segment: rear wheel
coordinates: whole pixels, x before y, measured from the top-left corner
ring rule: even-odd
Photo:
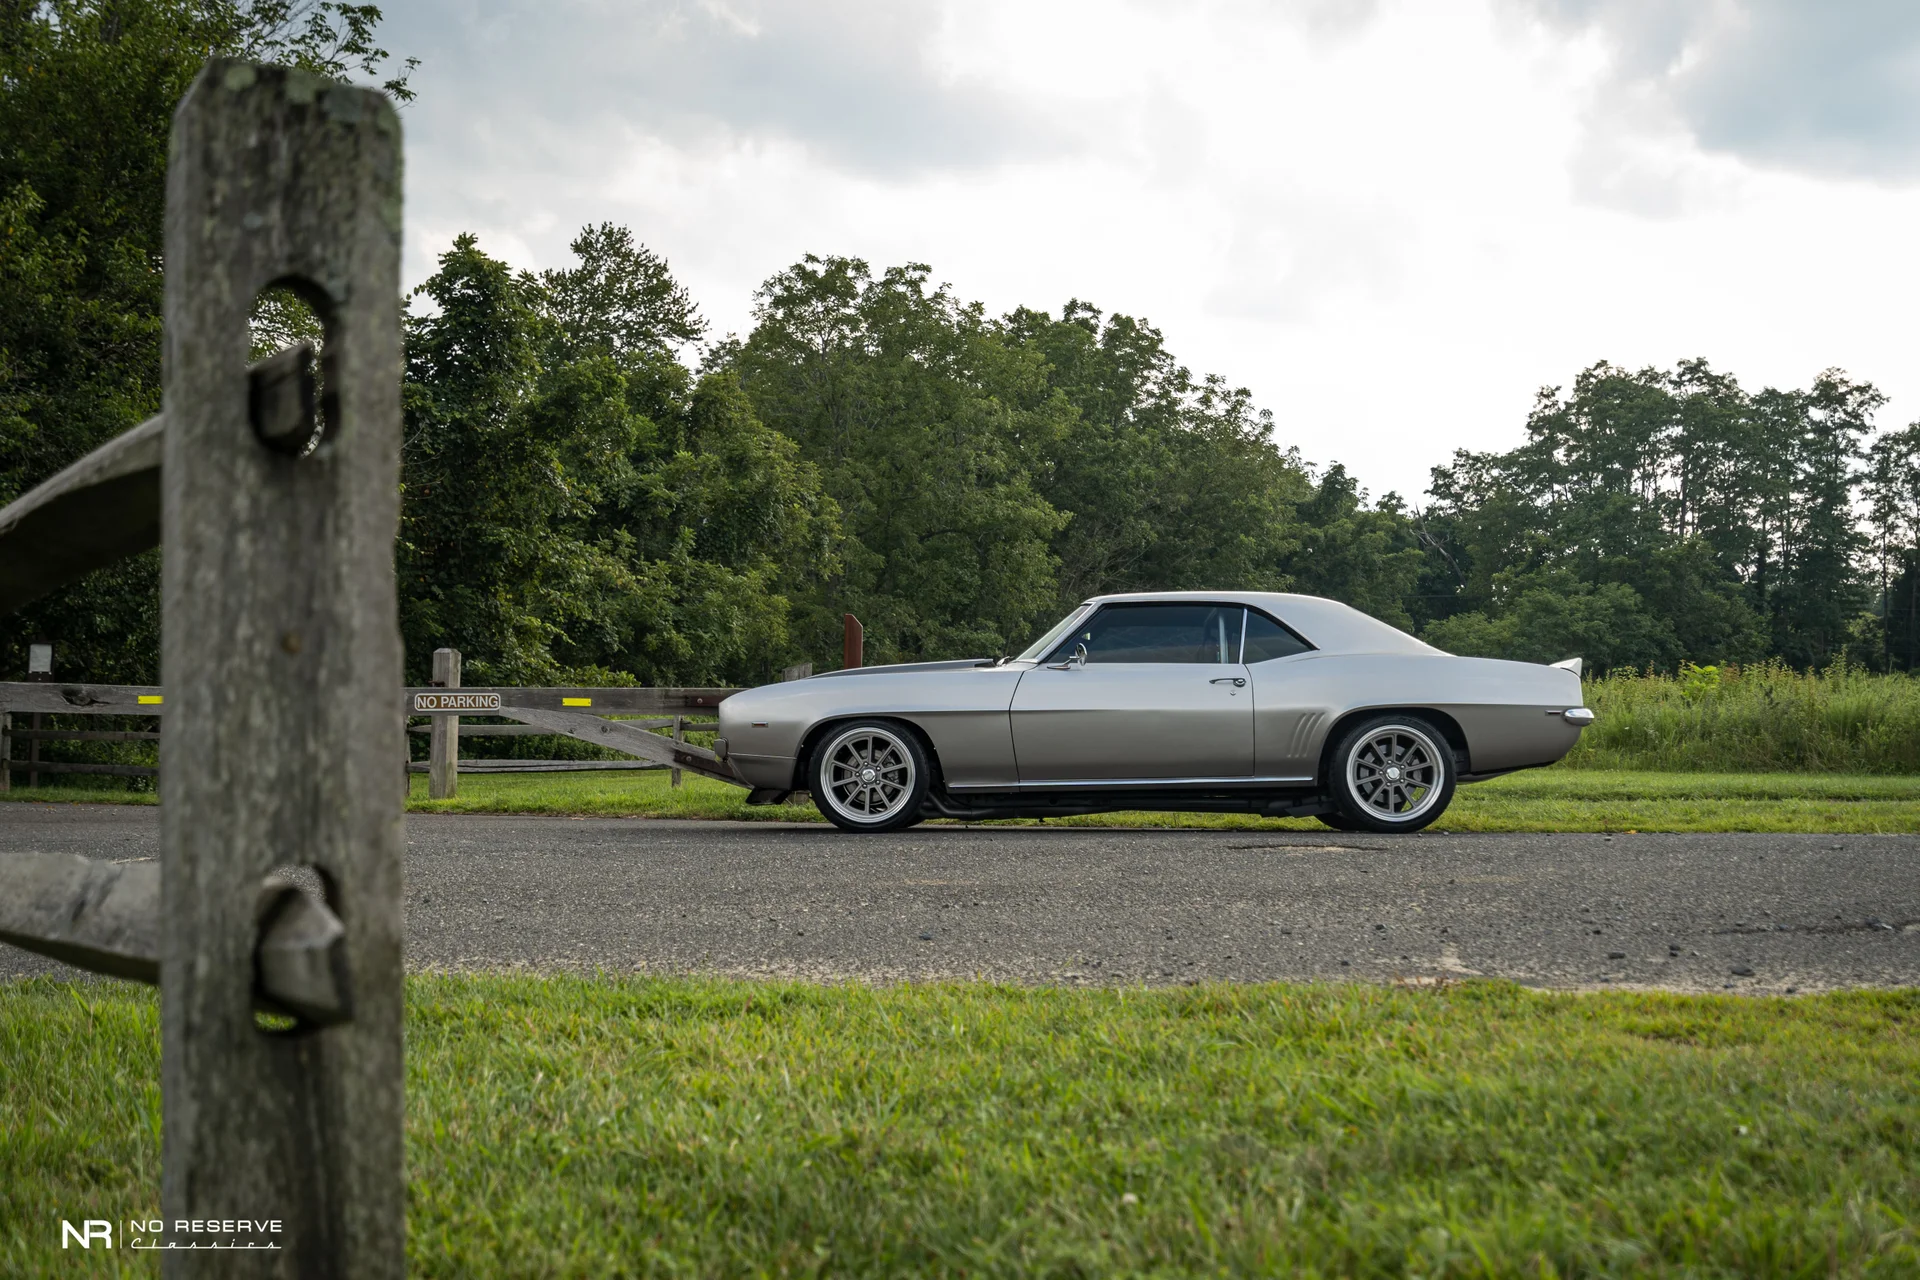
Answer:
[[[840,829],[859,832],[889,832],[911,826],[920,821],[931,773],[925,749],[911,730],[890,721],[862,720],[834,727],[813,755],[809,768],[811,793],[819,811]]]
[[[1357,829],[1353,823],[1340,814],[1332,812],[1315,815],[1318,820],[1325,826],[1337,831],[1349,832]]]
[[[1338,818],[1352,825],[1346,829],[1376,832],[1411,832],[1424,828],[1445,812],[1454,792],[1457,777],[1454,755],[1443,734],[1432,723],[1412,715],[1380,715],[1359,722],[1343,733],[1330,758],[1330,785]]]

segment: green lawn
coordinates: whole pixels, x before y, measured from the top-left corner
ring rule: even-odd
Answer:
[[[1114,1274],[1884,1276],[1920,1274],[1920,992],[1864,992],[1788,999],[1534,992],[1496,982],[1427,989],[1279,984],[1091,992],[964,985],[822,987],[729,981],[437,976],[410,980],[407,1030],[410,1269],[418,1275],[1110,1275]],[[157,1004],[151,992],[117,983],[0,983],[0,1274],[67,1277],[109,1264],[57,1248],[61,1217],[126,1219],[158,1210]],[[120,1253],[111,1264],[137,1271],[153,1259]]]
[[[1920,833],[1920,775],[1720,774],[1593,770],[1558,767],[1525,772],[1461,788],[1436,831],[1730,831],[1850,833]],[[428,801],[425,777],[414,777],[409,808],[414,812],[533,813],[803,821],[821,821],[810,803],[748,808],[743,790],[689,775],[680,789],[671,788],[664,772],[599,773],[464,776],[455,801]],[[1323,830],[1315,820],[1277,820],[1238,815],[1121,814],[1048,820],[1053,825],[1126,826]],[[43,788],[5,793],[12,800],[153,803],[152,793],[72,788]]]

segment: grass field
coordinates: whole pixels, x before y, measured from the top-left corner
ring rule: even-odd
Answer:
[[[1807,832],[1840,834],[1920,832],[1920,776],[1811,774],[1717,774],[1584,770],[1556,766],[1463,787],[1436,831],[1696,831]],[[413,778],[411,812],[513,813],[821,821],[810,803],[748,808],[740,789],[689,776],[681,789],[671,789],[663,772],[463,776],[455,801],[428,801],[424,777]],[[1123,813],[1048,820],[1049,825],[1128,826],[1325,830],[1312,819],[1277,820],[1238,815]],[[153,803],[152,793],[43,788],[8,792],[5,798],[24,801]]]
[[[1655,770],[1920,774],[1920,675],[1872,675],[1860,669],[1837,666],[1821,672],[1801,672],[1774,662],[1742,668],[1685,668],[1676,676],[1617,673],[1585,683],[1585,701],[1599,715],[1566,762],[1573,767]]]
[[[826,987],[719,981],[417,977],[408,984],[409,1271],[424,1276],[797,1275],[1102,1276],[1106,1274],[1884,1276],[1920,1274],[1920,992],[1863,993],[1772,1000],[1638,994],[1548,995],[1490,982],[1435,989],[1267,985],[1089,992],[968,986]],[[61,1218],[128,1219],[158,1209],[157,1001],[139,987],[37,980],[0,987],[0,1273],[65,1277],[148,1264],[153,1256],[61,1253]]]

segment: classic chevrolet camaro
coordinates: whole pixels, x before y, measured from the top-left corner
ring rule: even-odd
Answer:
[[[1253,812],[1277,816],[1314,816],[1338,830],[1413,832],[1445,811],[1458,784],[1552,763],[1567,754],[1594,713],[1582,706],[1579,658],[1551,666],[1449,655],[1342,603],[1312,596],[1245,592],[1172,592],[1103,596],[1088,600],[1016,658],[932,662],[850,669],[740,692],[720,704],[717,751],[754,790],[751,802],[773,803],[804,789],[830,821],[848,831],[896,831],[932,815],[959,818],[1066,815],[1126,809]]]

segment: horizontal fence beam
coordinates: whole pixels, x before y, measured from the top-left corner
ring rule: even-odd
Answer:
[[[475,725],[462,723],[460,730],[460,738],[496,736],[559,736],[554,731],[523,724],[499,725]],[[674,721],[671,717],[618,721],[628,727],[645,729],[671,727]],[[427,735],[431,733],[431,725],[411,725],[408,731],[416,735]]]
[[[161,413],[109,441],[0,509],[0,615],[5,615],[93,571],[160,544],[161,467],[166,419]],[[248,370],[252,395],[271,415],[261,430],[311,434],[314,398],[313,351],[305,343],[255,363]]]
[[[502,716],[501,707],[549,711],[583,711],[596,716],[617,715],[684,715],[704,711],[711,715],[725,699],[742,690],[735,688],[617,687],[605,688],[464,687],[459,689],[420,687],[405,690],[408,715]],[[0,700],[4,700],[4,687],[0,687]]]
[[[523,722],[548,728],[578,740],[682,769],[737,786],[746,785],[723,760],[707,749],[673,740],[586,712],[576,711],[551,711],[517,706],[502,713]]]
[[[28,729],[11,729],[9,734],[17,740],[124,741],[158,741],[161,736],[158,731],[96,731]]]
[[[63,854],[19,854],[0,857],[0,940],[89,971],[149,983],[158,983],[160,958],[161,872],[158,862],[116,863]],[[266,1012],[299,1016],[319,1026],[342,1020],[352,1008],[345,967],[343,926],[329,909],[282,876],[268,876],[254,902],[258,936],[255,950],[254,1007]]]
[[[502,774],[607,771],[636,771],[669,769],[670,765],[648,761],[595,761],[485,759],[461,758],[458,763],[460,774],[498,773]],[[409,773],[427,774],[432,767],[428,762],[410,762],[406,768]]]
[[[39,682],[0,682],[0,710],[12,712],[35,712],[57,714],[161,715],[164,711],[163,690],[157,686],[132,686]]]
[[[151,766],[82,762],[59,762],[42,760],[9,760],[0,762],[0,766],[14,773],[26,772],[92,774],[140,777],[158,775],[158,767]]]
[[[494,708],[449,707],[433,711],[415,708],[416,695],[480,695],[483,702],[496,695],[500,706],[559,711],[585,710],[595,715],[661,716],[715,714],[721,702],[741,689],[727,687],[705,688],[653,687],[583,688],[488,687],[453,690],[431,687],[404,689],[407,715],[498,716]],[[0,711],[63,714],[162,715],[167,711],[162,687],[39,682],[0,682]],[[472,731],[463,725],[462,735]]]

